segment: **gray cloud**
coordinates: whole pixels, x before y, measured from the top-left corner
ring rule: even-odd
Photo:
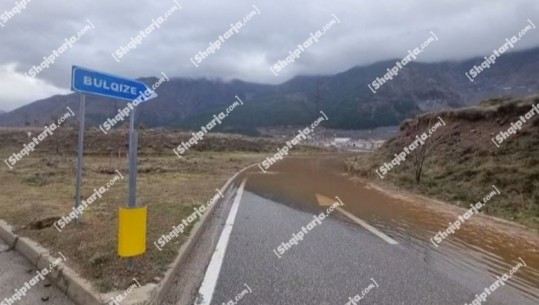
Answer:
[[[237,0],[233,3],[220,1],[178,1],[183,8],[173,13],[168,20],[144,39],[141,45],[124,56],[118,64],[111,55],[120,45],[125,45],[156,18],[162,15],[176,3],[172,0],[156,1],[117,1],[109,2],[90,0],[66,1],[56,0],[40,1],[32,0],[22,12],[11,19],[0,30],[0,76],[4,81],[0,93],[0,109],[9,110],[54,93],[66,93],[69,88],[71,65],[79,65],[131,77],[150,76],[165,72],[168,76],[191,77],[220,77],[226,79],[238,78],[250,82],[279,83],[299,74],[323,74],[336,73],[357,65],[366,65],[377,61],[403,57],[408,50],[418,46],[430,36],[432,30],[440,38],[420,56],[419,61],[433,61],[459,59],[487,55],[504,43],[505,39],[518,33],[530,19],[539,25],[539,3],[535,0],[478,0],[474,1],[452,0],[429,1],[425,0],[335,1],[318,0],[256,1]],[[334,13],[341,21],[276,78],[268,68],[279,59],[286,57],[290,51],[331,20]],[[38,79],[27,80],[23,74],[86,25],[88,18],[96,27],[84,35],[74,46],[59,57],[55,64],[38,75]],[[202,62],[198,68],[193,65],[190,59],[252,10],[253,3],[260,10],[239,33],[224,42],[220,49]],[[539,45],[539,29],[528,33],[515,49],[525,49]],[[3,1],[0,5],[0,13],[13,7],[16,3]]]

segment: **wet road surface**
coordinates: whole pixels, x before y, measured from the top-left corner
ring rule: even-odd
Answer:
[[[504,285],[488,297],[487,304],[539,304],[539,252],[524,239],[480,226],[470,222],[435,248],[429,240],[439,231],[445,229],[454,217],[395,199],[352,180],[341,172],[342,163],[339,159],[291,158],[282,161],[266,174],[253,172],[246,175],[245,191],[239,201],[234,223],[231,229],[215,287],[211,304],[227,304],[241,296],[237,304],[344,304],[375,281],[379,287],[372,288],[361,301],[362,304],[462,304],[469,303],[498,277],[506,273],[521,260],[527,263]],[[346,205],[341,207],[396,241],[399,245],[392,245],[337,211],[333,213],[283,253],[275,249],[299,231],[327,207],[321,206],[320,198],[334,198],[336,195]],[[478,194],[479,200],[485,194]]]

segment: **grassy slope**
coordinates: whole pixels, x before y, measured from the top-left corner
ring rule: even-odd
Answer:
[[[539,114],[526,123],[521,131],[512,136],[497,148],[491,141],[500,131],[505,130],[522,115],[531,109],[531,105],[539,103],[539,97],[529,97],[524,99],[510,100],[493,100],[487,101],[476,107],[424,115],[403,123],[399,135],[385,144],[380,150],[373,154],[355,157],[348,160],[348,167],[361,176],[381,182],[374,170],[386,162],[390,162],[394,154],[401,151],[412,142],[415,135],[427,129],[428,117],[441,116],[448,125],[437,131],[431,139],[437,143],[426,161],[421,182],[418,186],[414,180],[413,165],[411,158],[389,172],[384,180],[395,186],[440,199],[464,207],[481,200],[490,190],[493,184],[500,189],[501,195],[489,202],[483,211],[488,214],[514,221],[535,228],[539,228]]]

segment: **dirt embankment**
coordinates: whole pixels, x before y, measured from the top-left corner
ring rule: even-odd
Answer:
[[[434,112],[421,115],[402,124],[398,135],[384,144],[382,148],[373,154],[356,156],[347,161],[348,169],[360,176],[379,183],[388,183],[394,186],[465,207],[480,200],[495,185],[502,193],[483,209],[484,213],[520,223],[533,228],[539,228],[539,115],[536,111],[530,112],[539,102],[538,95],[519,99],[494,99],[486,101],[475,107]],[[435,130],[429,138],[410,153],[406,155],[406,159],[390,169],[383,175],[378,175],[385,163],[389,163],[416,139],[416,135],[420,135],[442,120],[446,124]],[[524,118],[521,128],[516,128],[514,133],[509,128],[517,123]],[[422,163],[422,168],[419,183],[415,177]]]

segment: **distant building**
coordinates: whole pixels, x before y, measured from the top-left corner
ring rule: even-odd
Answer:
[[[385,140],[376,140],[372,141],[373,143],[373,149],[377,149],[381,147],[385,142]]]
[[[333,145],[337,147],[342,147],[347,146],[351,139],[349,138],[343,138],[337,137],[333,139],[332,144]]]
[[[307,141],[312,145],[329,148],[332,147],[334,148],[352,151],[368,151],[377,149],[382,146],[385,141],[384,140],[362,139],[353,139],[349,137],[340,137],[330,136],[326,137],[322,136],[315,136]]]

